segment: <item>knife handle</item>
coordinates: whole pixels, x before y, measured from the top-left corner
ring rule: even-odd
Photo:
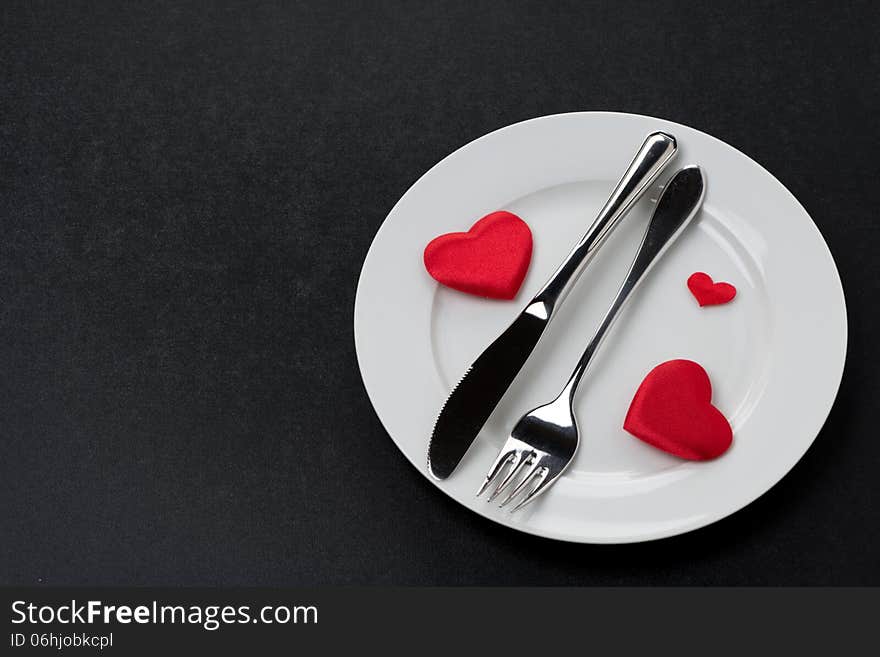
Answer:
[[[534,315],[541,319],[548,320],[571,289],[587,264],[620,220],[644,193],[675,155],[677,148],[676,138],[666,133],[657,132],[649,134],[586,234],[578,243],[550,279],[538,293],[524,312]]]

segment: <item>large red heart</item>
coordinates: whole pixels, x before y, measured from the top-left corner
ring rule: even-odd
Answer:
[[[709,305],[717,305],[726,303],[732,300],[736,294],[736,288],[731,284],[724,282],[715,283],[711,277],[707,274],[702,272],[696,272],[689,277],[687,281],[687,286],[701,307]]]
[[[706,460],[716,458],[728,449],[732,441],[732,429],[723,414],[711,404],[712,390],[710,379],[704,369],[698,364],[690,360],[678,359],[665,362],[655,367],[645,378],[635,394],[624,422],[624,430],[655,447],[679,457],[692,460]]]
[[[524,279],[530,263],[532,248],[532,236],[528,225],[514,213],[498,211],[489,214],[477,221],[468,231],[444,234],[432,240],[424,250],[424,263],[429,274],[441,284],[460,291],[485,297],[510,300],[515,297]]]

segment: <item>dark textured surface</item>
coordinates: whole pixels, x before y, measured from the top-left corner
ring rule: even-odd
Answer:
[[[4,2],[0,8],[0,184],[0,583],[108,584],[577,584],[880,584],[880,445],[875,420],[880,349],[875,328],[880,227],[877,211],[878,12],[871,2],[717,3],[489,3],[473,1],[451,3],[153,3],[131,4]],[[610,548],[559,544],[492,525],[443,496],[404,460],[375,417],[358,376],[351,326],[356,283],[363,257],[386,213],[420,173],[462,144],[503,125],[542,114],[599,109],[651,114],[691,125],[731,143],[767,167],[802,201],[835,253],[847,296],[850,324],[849,358],[838,401],[818,440],[795,470],[759,501],[725,521],[689,535],[650,544]]]

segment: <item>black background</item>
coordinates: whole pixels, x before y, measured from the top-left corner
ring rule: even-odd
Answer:
[[[362,584],[880,584],[878,489],[880,442],[874,421],[879,349],[875,331],[878,147],[879,12],[871,3],[519,2],[409,3],[2,3],[0,46],[0,227],[0,582],[22,584],[287,585]],[[850,327],[847,367],[838,399],[821,436],[793,472],[755,504],[714,526],[676,538],[634,546],[579,546],[530,537],[487,522],[445,497],[408,464],[378,423],[360,381],[351,330],[354,295],[363,256],[388,210],[421,173],[457,147],[493,129],[538,115],[577,110],[616,110],[660,116],[709,132],[753,157],[776,175],[810,211],[835,255],[847,297]]]

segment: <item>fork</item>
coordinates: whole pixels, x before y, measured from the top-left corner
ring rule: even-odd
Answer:
[[[500,482],[488,498],[491,502],[513,485],[512,489],[499,506],[505,507],[524,492],[529,491],[514,508],[512,513],[533,501],[559,478],[573,458],[579,445],[579,433],[573,409],[574,397],[579,384],[592,359],[625,303],[656,262],[697,213],[705,193],[704,179],[699,166],[689,166],[680,170],[667,182],[657,203],[640,246],[624,281],[594,336],[587,346],[564,388],[554,400],[529,412],[518,421],[488,472],[477,493],[478,498],[499,478]]]

